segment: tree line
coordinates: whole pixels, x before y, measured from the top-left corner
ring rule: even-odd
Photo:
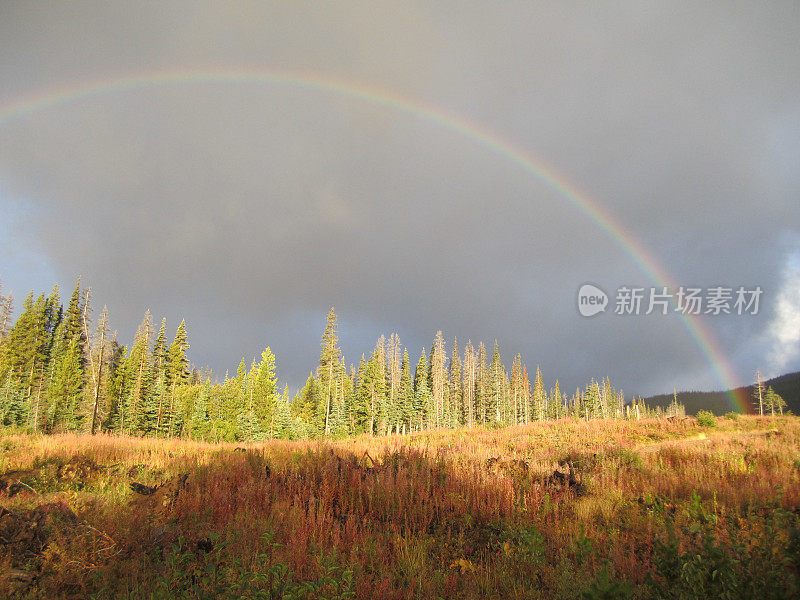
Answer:
[[[401,435],[437,428],[506,426],[568,417],[585,419],[640,418],[664,414],[681,415],[685,412],[677,400],[665,410],[648,408],[640,398],[627,403],[621,390],[614,389],[609,378],[591,382],[567,395],[557,382],[546,389],[539,366],[532,375],[518,353],[513,359],[510,373],[502,361],[497,340],[490,354],[484,344],[467,342],[461,352],[457,338],[448,348],[441,331],[435,334],[429,353],[423,348],[413,368],[408,351],[396,333],[379,337],[374,348],[348,367],[339,345],[335,309],[330,309],[322,337],[319,361],[300,391],[291,398],[287,387],[279,389],[274,355],[268,346],[249,366],[243,357],[233,377],[226,373],[224,381],[215,381],[210,370],[193,368],[186,355],[189,347],[186,324],[182,321],[169,338],[165,318],[157,329],[151,314],[147,311],[131,343],[123,346],[111,330],[106,306],[94,323],[90,288],[82,289],[79,280],[66,304],[61,303],[58,285],[48,295],[31,293],[24,299],[18,319],[13,320],[13,296],[0,296],[0,424],[43,433],[74,431],[232,441],[358,435]]]

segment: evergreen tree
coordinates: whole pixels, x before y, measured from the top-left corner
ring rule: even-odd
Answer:
[[[2,344],[11,326],[13,314],[13,293],[10,292],[8,296],[4,296],[0,295],[0,355],[2,355]]]
[[[93,367],[92,374],[94,389],[92,407],[92,414],[90,432],[94,435],[102,418],[102,412],[100,407],[101,401],[101,389],[107,388],[108,372],[108,365],[105,364],[108,359],[108,347],[107,336],[109,331],[108,322],[108,310],[104,305],[97,329],[97,347],[95,351],[97,359],[92,363],[97,365],[96,370]]]
[[[457,338],[454,337],[453,348],[450,362],[449,381],[450,385],[449,396],[451,414],[451,418],[448,424],[451,427],[457,427],[463,424],[463,400],[462,385],[461,362],[458,347]]]
[[[449,384],[447,371],[445,367],[446,359],[445,344],[442,332],[437,330],[431,353],[430,372],[430,387],[433,403],[433,421],[432,425],[437,428],[444,425],[445,405],[447,401],[447,395]]]
[[[210,395],[210,387],[207,382],[201,386],[200,392],[195,402],[190,421],[190,436],[194,439],[199,439],[204,440],[208,433],[209,415],[208,415]]]
[[[2,386],[0,386],[0,425],[22,425],[26,419],[26,414],[25,392],[24,388],[9,372],[6,376]]]
[[[399,433],[402,420],[402,408],[400,400],[401,361],[400,346],[401,348],[399,337],[395,332],[390,335],[386,353],[387,357],[387,417],[389,425],[389,429],[395,428],[395,433]]]
[[[537,365],[536,375],[535,377],[532,394],[533,410],[534,418],[537,420],[542,420],[546,418],[545,400],[546,396],[540,367]]]
[[[478,413],[476,407],[477,373],[477,358],[473,347],[469,339],[465,348],[463,371],[463,396],[464,410],[463,421],[468,427],[472,427],[476,420]]]
[[[491,384],[488,370],[486,364],[486,350],[483,342],[479,342],[478,355],[478,359],[476,371],[476,402],[481,423],[485,426],[487,422],[487,413],[491,399]]]
[[[48,418],[48,431],[57,431],[78,427],[85,416],[80,411],[83,394],[84,373],[81,364],[81,356],[80,339],[77,334],[70,341],[65,352],[61,353],[56,360],[53,378],[48,390],[49,401]]]
[[[318,383],[313,374],[309,374],[306,383],[292,402],[291,413],[300,423],[306,436],[319,430],[317,415],[317,408],[321,403],[322,396],[320,392]]]
[[[165,413],[166,429],[168,438],[177,429],[176,394],[177,387],[187,382],[189,377],[189,362],[186,354],[189,347],[185,323],[183,319],[176,331],[175,336],[166,353],[165,385],[168,389],[168,402]],[[155,373],[158,374],[158,364],[159,356],[153,356]],[[155,342],[158,343],[158,337]]]
[[[430,390],[428,384],[428,362],[426,356],[425,349],[423,348],[415,371],[414,388],[413,419],[417,430],[422,430],[426,421],[426,409],[430,406],[431,396]]]
[[[495,339],[492,359],[489,368],[488,393],[485,400],[486,404],[487,418],[498,424],[502,422],[501,415],[501,404],[504,368],[502,364],[499,349],[499,343]]]
[[[400,398],[399,402],[401,410],[401,417],[403,433],[410,432],[412,423],[412,419],[414,408],[414,392],[413,383],[410,371],[410,363],[407,349],[404,349],[401,366],[400,387]]]
[[[563,400],[562,395],[560,389],[559,381],[556,379],[555,385],[551,393],[551,403],[554,408],[554,418],[557,419],[561,418],[563,409]]]
[[[250,442],[263,439],[264,433],[260,422],[255,412],[252,408],[248,408],[239,413],[237,418],[239,435],[238,440],[246,442]]]
[[[779,410],[780,414],[783,415],[783,410],[786,405],[785,400],[778,394],[774,390],[771,385],[770,387],[769,385],[764,396],[764,405],[770,412],[773,417],[775,416],[775,411]]]
[[[168,383],[173,386],[187,382],[190,374],[187,353],[189,347],[186,330],[185,321],[182,320],[177,330],[173,341],[170,345],[164,357],[160,358],[155,352],[158,348],[158,338],[156,338],[156,346],[153,357],[155,367],[158,368],[159,364],[158,360],[166,360],[166,370]]]
[[[283,439],[295,439],[295,434],[291,412],[291,403],[289,399],[289,395],[288,386],[285,386],[282,394],[278,400],[275,415],[275,429],[274,436]]]
[[[166,327],[166,318],[162,318],[161,325],[155,339],[153,347],[153,360],[154,368],[157,373],[164,371],[166,371],[167,365]]]
[[[352,380],[347,375],[347,370],[343,358],[338,371],[336,401],[332,408],[330,428],[333,435],[340,437],[348,435],[352,433],[352,414],[354,399],[354,389]]]
[[[30,397],[33,390],[41,384],[45,367],[50,357],[49,353],[52,335],[49,325],[47,303],[43,294],[34,300],[32,291],[25,299],[22,312],[8,334],[4,343],[0,348],[0,376],[4,376],[9,372],[26,387],[26,398]]]
[[[317,374],[324,397],[324,434],[328,435],[330,431],[330,413],[331,405],[335,402],[337,371],[341,362],[341,350],[337,347],[338,335],[336,330],[337,320],[333,306],[328,313],[326,325],[321,342],[321,354]]]
[[[261,430],[273,436],[274,430],[274,419],[278,401],[277,384],[275,373],[275,358],[270,348],[266,347],[262,353],[261,360],[253,373],[251,369],[251,403],[247,411],[253,413]]]
[[[126,371],[122,377],[125,385],[120,410],[119,426],[121,430],[127,433],[135,432],[141,421],[141,409],[149,402],[155,382],[150,348],[150,344],[153,337],[153,326],[151,314],[148,309],[138,329],[129,353],[125,361],[125,367]]]

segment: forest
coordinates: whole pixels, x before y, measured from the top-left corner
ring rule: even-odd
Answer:
[[[235,373],[220,380],[210,369],[192,366],[187,356],[189,346],[187,325],[182,320],[171,338],[164,318],[158,327],[148,310],[130,344],[123,344],[111,328],[109,311],[105,305],[95,319],[91,302],[91,288],[82,288],[79,279],[66,304],[62,302],[57,284],[48,295],[28,293],[15,320],[13,294],[0,297],[0,423],[33,433],[100,432],[167,438],[175,437],[208,441],[255,441],[273,438],[300,439],[358,435],[405,435],[430,429],[480,426],[497,427],[557,419],[562,417],[638,419],[663,414],[682,417],[685,408],[675,398],[667,408],[649,408],[641,399],[626,400],[621,390],[614,389],[609,378],[593,380],[570,394],[561,389],[558,381],[546,388],[539,366],[531,373],[519,353],[513,359],[510,373],[503,363],[496,339],[490,352],[482,341],[475,346],[468,340],[461,353],[457,339],[447,348],[441,331],[436,333],[428,353],[423,347],[413,368],[409,353],[396,333],[379,337],[374,348],[361,356],[358,365],[347,363],[338,344],[337,319],[332,307],[322,333],[319,361],[300,390],[290,398],[288,386],[280,387],[276,375],[276,358],[268,345],[256,360],[242,359]]]
[[[796,598],[800,589],[800,428],[795,417],[781,414],[777,393],[766,385],[754,415],[686,415],[675,394],[667,408],[649,409],[640,398],[628,400],[605,378],[565,395],[557,382],[546,388],[540,368],[529,369],[519,354],[507,372],[496,341],[489,353],[484,343],[447,346],[438,331],[428,352],[422,348],[414,368],[396,333],[379,337],[374,348],[349,367],[341,352],[334,309],[323,325],[319,362],[294,397],[278,385],[276,359],[270,348],[223,378],[189,363],[189,327],[181,321],[172,337],[163,318],[158,328],[148,311],[129,345],[116,338],[105,306],[94,320],[90,292],[78,283],[65,304],[57,287],[48,295],[28,295],[14,321],[12,295],[2,298],[0,357],[0,598],[248,598],[312,600],[449,598],[616,599]]]

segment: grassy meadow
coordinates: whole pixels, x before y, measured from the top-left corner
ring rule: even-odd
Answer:
[[[0,598],[389,598],[796,598],[800,592],[800,419],[733,416],[702,425],[695,420],[589,421],[567,420],[499,429],[449,430],[410,435],[317,442],[274,441],[245,445],[106,436],[2,434],[0,442]]]

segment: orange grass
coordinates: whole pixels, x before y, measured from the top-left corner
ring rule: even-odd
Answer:
[[[23,560],[0,544],[0,597],[54,598],[59,597],[138,598],[169,597],[362,598],[581,598],[618,584],[617,597],[659,597],[668,571],[658,563],[665,543],[672,538],[677,552],[694,546],[702,533],[753,563],[740,568],[759,568],[753,548],[789,549],[800,506],[800,422],[794,418],[741,417],[735,421],[719,420],[716,428],[703,429],[693,421],[559,421],[491,430],[436,431],[401,437],[296,442],[274,441],[244,446],[109,436],[45,436],[7,435],[0,438],[0,474],[14,471],[23,488],[12,496],[0,491],[0,506],[15,513],[48,503],[63,502],[78,518],[57,520],[47,530],[47,547]],[[557,484],[550,477],[568,457],[582,486],[581,491]],[[794,593],[797,575],[790,558],[774,583],[778,592]],[[132,481],[159,488],[153,495],[138,495],[129,486]],[[770,530],[772,514],[787,515],[779,532]],[[31,573],[31,581],[21,583],[10,574]]]

